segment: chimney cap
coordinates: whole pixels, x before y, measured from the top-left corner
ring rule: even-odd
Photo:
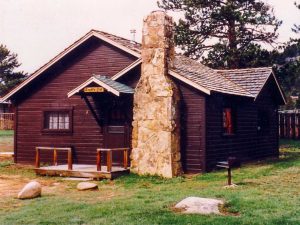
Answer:
[[[134,29],[130,29],[130,33],[132,34],[132,37],[130,42],[133,43],[137,42],[135,40],[136,29],[132,28]]]

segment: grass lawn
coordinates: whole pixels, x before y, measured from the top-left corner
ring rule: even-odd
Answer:
[[[232,189],[222,188],[226,183],[226,171],[220,171],[194,176],[181,177],[173,179],[164,179],[157,177],[141,177],[134,175],[125,176],[112,181],[105,180],[97,182],[99,186],[99,191],[80,192],[75,189],[78,182],[61,180],[63,178],[41,177],[36,179],[43,184],[43,194],[41,198],[21,201],[15,198],[16,193],[28,181],[36,178],[31,168],[14,165],[8,161],[0,161],[0,224],[144,224],[223,224],[276,224],[280,225],[287,224],[300,224],[300,142],[286,142],[282,143],[280,159],[260,162],[245,165],[240,169],[233,170],[233,180],[238,186]],[[211,197],[225,200],[227,216],[220,216],[184,215],[173,211],[172,207],[175,203],[188,196]]]
[[[14,136],[13,138],[14,131],[12,130],[0,130],[0,152],[13,152],[13,144]]]

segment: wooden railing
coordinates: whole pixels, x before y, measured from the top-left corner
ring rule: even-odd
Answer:
[[[280,112],[279,115],[279,134],[280,138],[289,139],[300,139],[300,112],[297,112],[289,111],[287,112]]]
[[[97,167],[97,171],[101,171],[101,154],[102,152],[106,152],[107,162],[107,172],[111,172],[112,168],[112,153],[116,151],[123,151],[123,165],[124,169],[127,169],[128,163],[128,154],[129,148],[109,148],[111,149],[105,148],[98,148],[97,151],[97,163],[96,161]]]
[[[13,130],[14,128],[14,113],[0,113],[0,130]]]
[[[58,165],[57,160],[58,155],[57,152],[60,151],[67,151],[67,158],[68,166],[68,170],[72,170],[73,169],[72,154],[72,148],[64,148],[46,147],[36,147],[36,168],[39,168],[40,166],[40,151],[43,150],[53,151],[53,165],[56,166]]]

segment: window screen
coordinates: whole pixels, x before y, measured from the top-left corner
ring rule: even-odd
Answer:
[[[69,112],[45,112],[45,120],[44,127],[45,129],[54,130],[69,130],[70,128],[70,119]]]

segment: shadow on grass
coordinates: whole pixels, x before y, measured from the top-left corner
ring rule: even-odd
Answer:
[[[282,169],[290,167],[299,165],[300,159],[300,151],[297,152],[291,151],[292,152],[286,151],[282,152],[281,151],[279,158],[277,159],[267,160],[265,164],[272,165],[273,170],[274,169]]]
[[[240,185],[248,185],[252,182],[248,181],[245,181],[245,179],[255,179],[266,176],[269,176],[286,169],[291,167],[300,166],[300,149],[297,149],[297,151],[281,151],[279,158],[267,159],[266,160],[249,163],[242,164],[242,168],[233,169],[232,173],[235,184]],[[227,179],[227,170],[218,170],[208,173],[200,174],[194,178],[198,181],[203,181],[216,182],[224,180],[225,182]]]

